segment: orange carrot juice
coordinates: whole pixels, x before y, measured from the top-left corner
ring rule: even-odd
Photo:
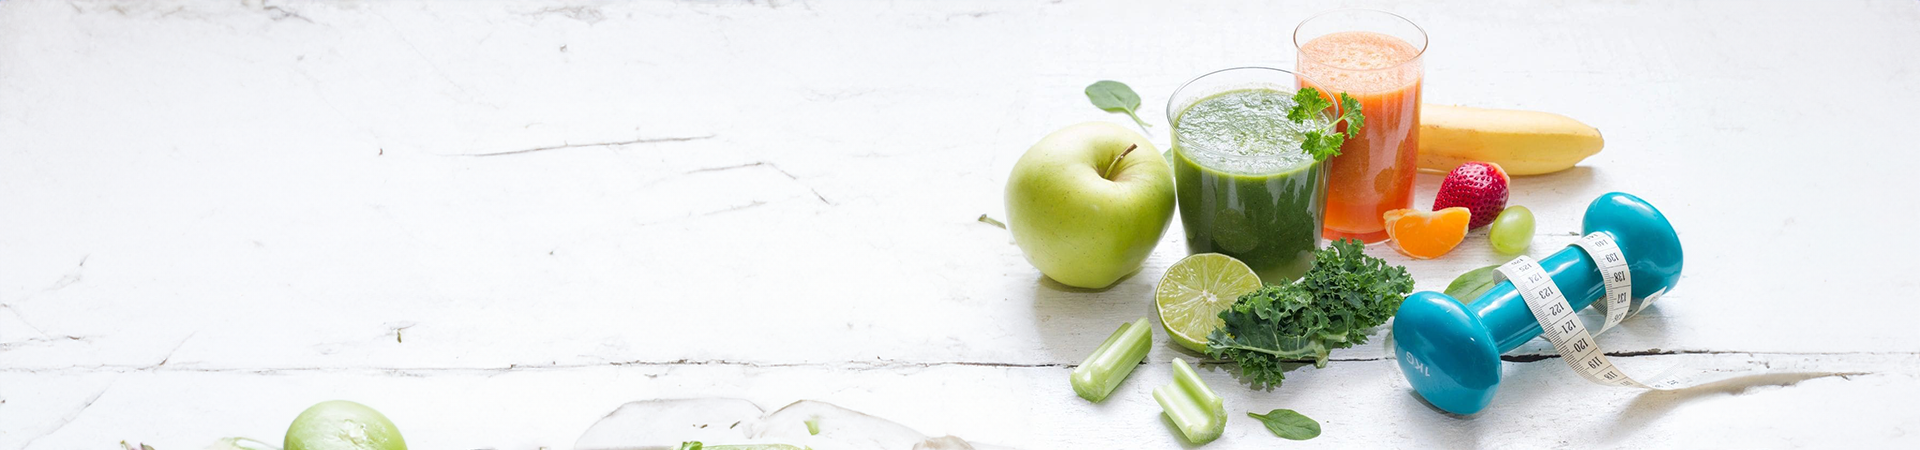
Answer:
[[[1424,35],[1418,36],[1419,46],[1392,35],[1369,31],[1340,31],[1319,35],[1299,46],[1298,68],[1305,84],[1309,79],[1317,89],[1330,95],[1343,91],[1360,101],[1365,122],[1359,135],[1343,144],[1340,155],[1328,160],[1328,188],[1322,236],[1330,239],[1354,238],[1369,243],[1387,240],[1382,213],[1411,206],[1417,163],[1418,124],[1422,72],[1419,58],[1425,47]]]

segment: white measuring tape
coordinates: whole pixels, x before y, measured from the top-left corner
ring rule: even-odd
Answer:
[[[1605,302],[1600,304],[1606,313],[1605,321],[1596,334],[1604,332],[1616,325],[1630,315],[1639,314],[1639,309],[1629,311],[1631,290],[1631,276],[1623,254],[1612,238],[1597,232],[1582,237],[1573,244],[1585,251],[1599,267],[1603,281]],[[1644,309],[1650,302],[1643,302],[1640,309]]]
[[[1628,376],[1610,362],[1571,306],[1569,301],[1540,265],[1530,257],[1522,255],[1496,269],[1512,282],[1541,326],[1544,334],[1567,363],[1580,375],[1590,381],[1603,385],[1665,390],[1682,388],[1687,380],[1657,377],[1662,380],[1649,384],[1640,382]],[[1649,296],[1638,309],[1630,310],[1631,278],[1624,256],[1612,237],[1603,231],[1585,235],[1573,244],[1583,249],[1599,267],[1603,280],[1606,318],[1601,327],[1602,333],[1632,314],[1636,314],[1659,297],[1659,293]],[[1663,371],[1662,375],[1674,372],[1676,368]]]

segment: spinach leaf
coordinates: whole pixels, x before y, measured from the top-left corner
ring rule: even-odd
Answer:
[[[1321,432],[1320,424],[1316,421],[1292,410],[1282,409],[1276,409],[1265,415],[1248,412],[1249,416],[1259,420],[1272,432],[1282,438],[1293,440],[1307,440],[1318,436]]]
[[[1110,80],[1102,80],[1085,87],[1085,94],[1096,107],[1109,112],[1124,113],[1128,115],[1143,128],[1152,128],[1139,117],[1136,112],[1140,105],[1140,98],[1130,87],[1123,83]]]
[[[1465,304],[1470,304],[1499,283],[1504,280],[1504,276],[1497,271],[1498,265],[1481,268],[1466,272],[1451,282],[1443,293]]]

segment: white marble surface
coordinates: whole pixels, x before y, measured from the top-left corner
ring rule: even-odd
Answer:
[[[1003,230],[974,221],[982,212],[1002,217],[1002,182],[1021,151],[1050,130],[1087,119],[1130,123],[1087,105],[1080,88],[1100,78],[1130,82],[1147,100],[1142,115],[1164,130],[1162,101],[1180,83],[1209,69],[1248,64],[1289,65],[1288,32],[1304,16],[1349,2],[585,2],[66,2],[0,1],[0,448],[104,449],[126,440],[179,450],[238,435],[277,442],[291,417],[314,402],[343,397],[376,406],[398,423],[415,449],[567,447],[598,418],[628,400],[723,395],[774,406],[814,398],[892,419],[922,431],[1025,448],[1178,448],[1147,391],[1168,379],[1167,360],[1188,356],[1160,339],[1147,364],[1102,405],[1073,397],[1066,373],[1118,324],[1149,313],[1152,282],[1185,252],[1176,227],[1140,273],[1103,292],[1062,290],[1028,266]],[[1570,172],[1517,179],[1514,200],[1540,217],[1536,256],[1571,240],[1586,201],[1605,191],[1633,191],[1663,208],[1681,231],[1689,257],[1684,282],[1657,307],[1600,340],[1631,371],[1677,363],[1847,376],[1785,376],[1670,395],[1586,385],[1556,359],[1507,363],[1507,380],[1493,407],[1471,418],[1444,415],[1418,401],[1376,344],[1337,352],[1328,369],[1298,369],[1275,391],[1250,391],[1219,366],[1202,372],[1236,417],[1214,449],[1286,446],[1240,413],[1290,407],[1321,420],[1327,432],[1311,444],[1412,447],[1913,447],[1920,444],[1920,283],[1914,273],[1920,76],[1920,2],[1367,2],[1408,15],[1429,30],[1427,101],[1560,112],[1600,127],[1608,148]],[[1441,261],[1408,261],[1382,248],[1373,252],[1410,268],[1424,290],[1500,258],[1472,244]],[[1424,203],[1439,177],[1421,176]],[[1519,354],[1552,354],[1537,341]]]

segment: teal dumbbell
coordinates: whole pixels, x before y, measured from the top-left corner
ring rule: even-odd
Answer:
[[[1500,356],[1543,333],[1531,310],[1511,282],[1502,282],[1469,305],[1441,293],[1422,291],[1409,296],[1398,309],[1392,328],[1395,356],[1404,375],[1419,394],[1436,407],[1455,414],[1474,414],[1489,405],[1502,377]],[[1663,214],[1649,203],[1633,195],[1618,192],[1601,195],[1587,207],[1583,225],[1585,233],[1605,232],[1613,237],[1627,261],[1632,283],[1632,298],[1640,299],[1672,289],[1679,279],[1683,263],[1682,247],[1674,230]],[[1570,246],[1538,262],[1577,312],[1601,298],[1605,290],[1598,267],[1584,250]]]

